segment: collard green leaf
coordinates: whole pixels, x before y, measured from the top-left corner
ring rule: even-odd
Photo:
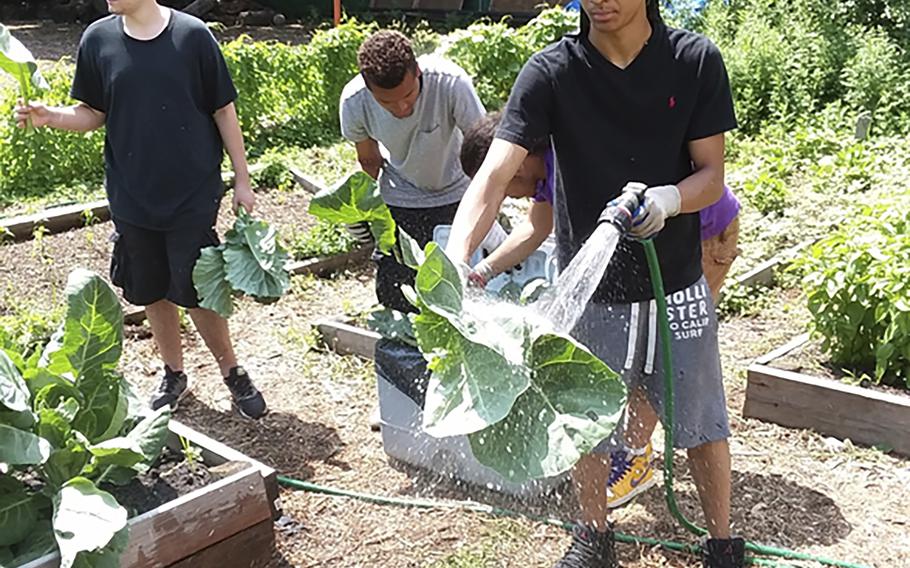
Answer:
[[[145,459],[142,449],[135,440],[124,437],[119,437],[88,447],[92,459],[86,475],[91,476],[98,474],[103,475],[107,468],[114,467],[131,468]]]
[[[263,221],[251,218],[245,210],[241,208],[234,230],[238,235],[242,244],[251,252],[262,270],[266,272],[276,272],[283,267],[286,258],[285,250],[279,245],[277,231],[271,226]],[[234,238],[230,242],[234,244]]]
[[[153,412],[142,420],[127,434],[127,438],[133,441],[143,455],[145,464],[150,464],[156,460],[161,453],[166,443],[168,435],[168,426],[171,415],[170,409],[166,406]],[[141,471],[148,468],[138,467],[143,464],[136,464],[136,469]]]
[[[54,450],[42,468],[49,484],[53,487],[59,488],[71,479],[82,474],[91,457],[87,449],[87,440],[75,433],[68,438],[64,447]]]
[[[29,50],[18,40],[12,36],[7,27],[0,23],[0,68],[19,80],[21,96],[29,100],[33,89],[47,89],[48,85],[38,69],[37,63]]]
[[[425,260],[424,252],[416,241],[400,227],[398,229],[398,241],[401,254],[401,263],[417,271]]]
[[[26,383],[17,367],[10,357],[4,351],[0,350],[0,410],[4,407],[11,411],[18,412],[22,412],[30,410],[30,394]]]
[[[115,367],[119,360],[122,350],[122,338],[123,316],[119,300],[113,290],[99,275],[85,269],[76,269],[70,273],[66,287],[67,313],[63,328],[63,335],[58,349],[50,353],[48,370],[59,375],[72,370],[75,376],[98,374],[103,370]]]
[[[38,412],[39,419],[37,431],[38,435],[45,439],[55,448],[60,448],[65,447],[67,441],[70,437],[72,429],[70,423],[64,413],[56,409],[51,409],[45,408]]]
[[[396,241],[396,226],[388,208],[381,198],[377,182],[364,172],[359,171],[352,174],[331,188],[321,191],[311,199],[308,210],[310,214],[330,222],[349,224],[368,222],[378,249],[384,254],[391,254]]]
[[[425,252],[425,260],[418,271],[415,281],[415,287],[419,300],[431,310],[445,317],[458,319],[461,315],[462,309],[463,286],[457,269],[454,265],[445,255],[444,251],[435,243],[431,242],[427,246]]]
[[[54,536],[52,526],[50,520],[45,520],[41,519],[35,524],[26,538],[15,547],[15,559],[9,564],[12,566],[21,566],[46,555],[57,551],[57,546]]]
[[[387,338],[396,340],[410,345],[417,346],[416,338],[414,334],[413,325],[409,315],[398,311],[386,308],[371,311],[368,316],[367,324],[370,329]]]
[[[61,568],[72,568],[79,553],[99,551],[110,544],[116,535],[127,526],[127,510],[119,505],[112,495],[99,489],[88,478],[76,477],[63,486],[54,498],[53,528],[61,556]]]
[[[241,292],[247,295],[262,298],[280,298],[287,290],[290,284],[290,278],[281,261],[282,268],[274,272],[262,270],[258,261],[249,248],[228,246],[222,253],[226,264],[226,278],[233,290]]]
[[[74,564],[74,568],[121,568],[120,558],[127,547],[129,543],[129,525],[116,533],[109,544],[99,551],[90,553],[86,552],[79,553]]]
[[[222,253],[222,246],[217,247],[207,247],[202,250],[193,271],[193,282],[200,300],[199,303],[200,307],[211,310],[226,318],[232,315],[234,307],[231,287],[226,278],[226,265]]]
[[[626,399],[626,388],[619,376],[595,356],[568,337],[546,333],[537,338],[531,348],[532,386],[517,399],[508,417],[484,430],[470,435],[469,439],[476,459],[512,481],[520,482],[533,478],[554,476],[569,470],[586,453],[611,434],[620,420]]]
[[[37,507],[33,504],[31,495],[27,491],[25,485],[16,479],[7,475],[0,475],[0,547],[10,546],[25,540],[37,521],[38,513]]]
[[[80,409],[73,422],[73,427],[84,435],[93,444],[104,440],[107,432],[118,431],[125,418],[125,412],[118,414],[117,410],[120,403],[120,384],[123,380],[121,376],[112,372],[103,372],[85,376],[79,380],[77,387],[83,398]]]
[[[18,412],[6,411],[0,411],[0,424],[5,424],[21,430],[31,430],[37,421],[37,416],[31,411]]]
[[[423,427],[429,434],[440,437],[468,434],[483,429],[507,416],[516,399],[531,383],[528,369],[512,363],[495,350],[465,338],[446,318],[426,309],[414,318],[414,329],[420,349],[428,359],[432,373],[427,390],[423,418]]]
[[[30,432],[21,430],[5,424],[0,424],[0,463],[12,465],[39,465],[45,463],[51,452],[51,446],[49,442]]]

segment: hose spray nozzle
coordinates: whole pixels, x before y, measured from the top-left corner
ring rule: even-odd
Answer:
[[[648,185],[638,182],[629,182],[623,189],[619,197],[609,202],[598,219],[597,224],[608,223],[614,226],[623,235],[627,234],[631,228],[633,219],[635,212],[644,202],[644,195]]]

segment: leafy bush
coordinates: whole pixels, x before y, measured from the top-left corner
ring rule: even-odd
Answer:
[[[98,275],[78,269],[70,274],[66,290],[68,308],[65,320],[47,347],[26,359],[21,352],[0,350],[0,463],[5,464],[0,475],[0,556],[5,564],[21,565],[59,548],[62,568],[116,565],[127,541],[127,511],[108,493],[99,487],[104,483],[126,483],[135,473],[146,471],[159,454],[166,440],[169,411],[165,409],[142,417],[142,405],[132,393],[129,383],[116,370],[122,351],[123,314],[116,294]]]
[[[352,251],[357,242],[347,229],[342,225],[320,219],[313,227],[302,233],[292,233],[288,239],[288,247],[292,257],[297,260],[320,257],[328,257],[346,253]]]
[[[22,198],[42,195],[62,186],[71,186],[76,181],[85,183],[100,184],[103,177],[103,153],[104,133],[100,131],[84,134],[66,132],[44,128],[19,129],[8,117],[12,116],[18,97],[18,91],[11,89],[3,89],[0,95],[0,131],[0,205],[8,204]],[[74,104],[69,95],[73,66],[64,61],[42,70],[50,89],[40,94],[41,100],[52,105]]]
[[[880,29],[875,29],[867,32],[862,38],[857,51],[843,69],[843,83],[846,89],[845,102],[856,111],[868,111],[872,113],[874,126],[878,132],[899,132],[910,127],[910,110],[907,105],[910,100],[910,65],[905,64],[903,50]]]
[[[806,270],[804,285],[812,318],[812,330],[822,338],[824,349],[831,354],[831,362],[859,371],[872,373],[877,383],[910,388],[910,262],[910,195],[905,195],[889,202],[865,208],[857,218],[814,246],[800,263],[800,268]]]

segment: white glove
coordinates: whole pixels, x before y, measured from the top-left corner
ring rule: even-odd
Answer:
[[[493,267],[484,259],[477,264],[468,275],[467,277],[469,284],[476,286],[480,288],[485,288],[488,282],[498,274]]]
[[[646,190],[643,204],[636,213],[633,219],[630,234],[634,237],[641,239],[650,238],[659,232],[664,226],[667,219],[680,213],[681,199],[678,187],[671,185],[650,187]]]

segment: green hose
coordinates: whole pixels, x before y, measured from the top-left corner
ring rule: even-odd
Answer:
[[[697,536],[704,536],[707,531],[688,520],[678,507],[673,486],[673,436],[674,408],[672,355],[667,305],[656,250],[652,241],[643,241],[658,310],[665,382],[664,418],[665,422],[664,483],[667,506],[674,517],[683,527]],[[443,502],[421,499],[388,497],[334,488],[282,476],[278,476],[279,483],[289,488],[311,492],[356,499],[380,505],[390,505],[430,509],[452,509],[493,515],[503,517],[519,517],[570,530],[573,524],[549,517],[527,515],[507,509],[467,502]],[[867,566],[823,558],[784,549],[775,548],[747,542],[746,549],[758,554],[792,560],[804,560],[841,568],[868,568]],[[698,555],[701,550],[700,546],[615,532],[616,542],[662,547],[668,550]],[[748,563],[760,566],[786,567],[774,561],[752,557],[746,559]]]

